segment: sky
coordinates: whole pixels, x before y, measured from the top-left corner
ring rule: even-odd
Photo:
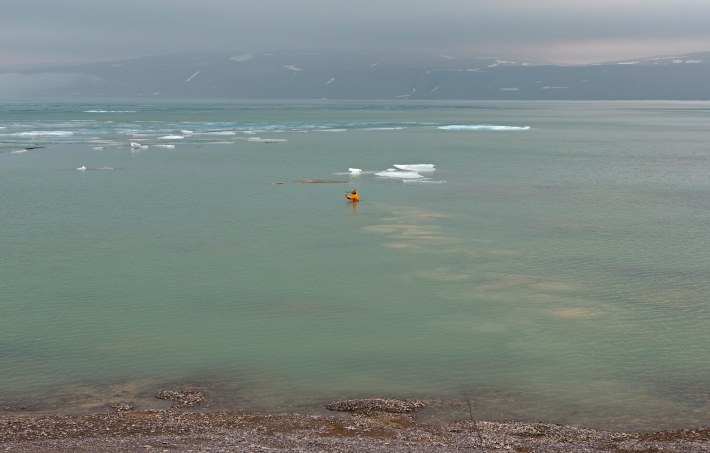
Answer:
[[[490,56],[565,64],[581,64],[706,51],[710,51],[710,0],[334,0],[0,0],[0,69],[42,65],[121,60],[146,56],[200,52],[319,51],[348,50],[420,51],[462,58]]]

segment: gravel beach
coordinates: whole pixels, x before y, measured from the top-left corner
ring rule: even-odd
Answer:
[[[329,403],[335,415],[275,414],[260,414],[232,412],[195,412],[180,408],[180,403],[167,410],[133,411],[130,406],[113,405],[114,412],[85,415],[21,415],[10,413],[0,416],[0,451],[19,452],[125,452],[148,451],[175,452],[215,452],[219,451],[262,452],[340,452],[344,451],[389,452],[488,452],[492,451],[547,452],[710,452],[710,428],[687,429],[669,432],[638,433],[603,431],[545,423],[462,420],[437,424],[418,420],[413,412],[420,407],[419,403],[399,400],[371,399],[367,400],[351,400]]]

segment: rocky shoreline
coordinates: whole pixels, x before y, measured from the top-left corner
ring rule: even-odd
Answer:
[[[417,420],[415,412],[425,406],[422,402],[380,398],[338,401],[326,405],[335,415],[263,414],[232,412],[195,412],[188,408],[201,398],[196,393],[162,392],[159,397],[173,400],[171,409],[134,411],[128,403],[111,403],[114,412],[85,415],[0,415],[0,451],[23,452],[89,452],[100,451],[123,452],[145,451],[196,452],[224,451],[323,452],[358,451],[377,452],[479,452],[502,451],[535,452],[710,452],[710,428],[648,433],[613,432],[545,423],[486,421],[469,419],[437,424]]]

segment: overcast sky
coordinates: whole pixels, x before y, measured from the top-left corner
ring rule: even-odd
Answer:
[[[153,55],[208,51],[251,52],[269,50],[417,50],[459,57],[492,56],[545,60],[557,63],[584,63],[703,51],[710,51],[710,0],[297,0],[0,0],[0,69],[18,65],[106,61]]]

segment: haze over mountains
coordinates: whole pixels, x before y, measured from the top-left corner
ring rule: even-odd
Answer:
[[[710,100],[710,52],[649,58],[628,61],[572,66],[543,64],[492,57],[461,59],[445,55],[434,55],[315,52],[212,53],[158,56],[121,61],[8,71],[0,71],[0,99],[72,98],[79,100],[104,99],[314,99],[393,100],[398,99],[433,100]]]

